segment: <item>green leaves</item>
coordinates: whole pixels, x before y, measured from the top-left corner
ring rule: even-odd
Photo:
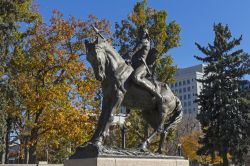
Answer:
[[[115,46],[118,46],[120,55],[124,55],[134,47],[138,39],[137,34],[139,27],[144,24],[148,27],[149,31],[151,46],[157,49],[159,53],[157,56],[156,74],[159,80],[168,83],[173,82],[174,78],[173,77],[174,73],[176,70],[176,66],[172,66],[172,56],[166,56],[169,49],[179,46],[180,38],[179,34],[180,32],[180,26],[174,21],[170,22],[169,24],[166,22],[167,18],[167,13],[163,10],[156,10],[147,6],[147,1],[137,2],[133,10],[129,15],[127,19],[122,20],[120,24],[116,23],[115,29],[116,29],[115,33],[113,37],[113,42]],[[168,76],[164,76],[165,73]]]
[[[209,44],[208,47],[203,47],[196,43],[197,48],[206,56],[195,56],[195,58],[207,64],[204,70],[204,79],[198,80],[203,84],[203,88],[197,100],[200,106],[200,112],[197,117],[201,124],[204,135],[205,136],[199,140],[202,146],[199,150],[199,154],[209,154],[213,157],[216,152],[223,158],[224,165],[227,165],[229,159],[227,154],[231,154],[233,162],[243,162],[242,157],[248,147],[249,139],[244,139],[249,136],[247,129],[250,123],[250,118],[246,116],[246,112],[249,112],[249,108],[243,106],[247,103],[242,102],[242,95],[240,91],[240,82],[245,74],[249,73],[249,55],[241,50],[236,50],[236,46],[240,45],[242,37],[232,39],[231,33],[227,25],[225,27],[220,23],[215,25],[214,26],[215,36],[213,45]]]
[[[161,58],[158,64],[157,65],[156,72],[157,78],[163,82],[171,83],[175,83],[173,82],[175,81],[173,75],[177,70],[177,66],[173,66],[172,63],[173,65],[173,58],[171,56],[167,56],[162,58]]]

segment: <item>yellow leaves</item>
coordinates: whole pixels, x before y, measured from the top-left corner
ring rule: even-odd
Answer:
[[[199,131],[194,131],[189,135],[183,136],[180,141],[181,141],[183,151],[187,158],[192,161],[193,160],[195,160],[201,163],[205,163],[218,164],[222,162],[222,158],[217,155],[216,155],[214,160],[212,160],[211,156],[204,156],[206,155],[201,156],[197,155],[197,151],[201,146],[198,142],[198,140],[202,133]]]
[[[200,134],[198,131],[194,131],[191,135],[188,135],[181,138],[182,147],[184,151],[184,152],[188,158],[188,159],[193,160],[199,160],[199,156],[196,153],[198,149],[201,146],[198,143],[198,141]]]
[[[82,138],[87,136],[83,133],[84,128],[86,130],[91,123],[88,122],[89,118],[85,110],[78,110],[71,108],[73,109],[66,111],[65,109],[59,110],[49,111],[45,114],[47,114],[46,119],[46,126],[44,126],[44,129],[51,127],[52,129],[42,136],[42,138],[50,140],[55,144],[60,141],[60,138],[65,138],[69,140],[76,141],[86,140]]]
[[[145,5],[148,3],[145,1],[141,2],[139,2],[135,5],[133,13],[129,16],[129,19],[134,23],[137,25],[141,25],[145,24],[147,16],[146,17],[145,9]]]
[[[24,44],[17,47],[13,50],[11,76],[10,85],[15,88],[18,101],[16,101],[18,106],[9,106],[8,111],[20,119],[19,133],[20,140],[24,140],[28,139],[27,143],[21,142],[27,147],[34,146],[43,147],[46,143],[53,147],[59,148],[63,141],[71,142],[75,145],[80,144],[89,139],[92,134],[93,129],[96,122],[96,118],[90,117],[90,114],[95,114],[100,108],[100,101],[95,99],[96,93],[100,87],[100,83],[96,81],[91,69],[87,68],[84,59],[80,57],[84,55],[84,44],[83,40],[89,36],[94,38],[96,35],[89,25],[93,23],[101,30],[105,30],[105,34],[110,34],[108,22],[104,19],[100,21],[95,17],[91,17],[86,21],[77,20],[73,18],[65,20],[59,12],[55,12],[50,25],[46,25],[39,22],[36,24],[34,29],[31,29],[31,35],[26,39]]]

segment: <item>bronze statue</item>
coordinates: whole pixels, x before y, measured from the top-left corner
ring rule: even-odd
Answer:
[[[159,143],[158,153],[162,153],[165,137],[170,128],[175,127],[182,117],[182,108],[180,100],[173,94],[167,84],[155,81],[151,81],[145,77],[150,73],[148,65],[152,66],[155,60],[155,55],[156,51],[154,49],[150,49],[149,35],[146,28],[142,27],[139,32],[140,40],[132,53],[128,54],[131,59],[132,65],[127,64],[125,60],[118,53],[99,33],[97,29],[96,30],[99,35],[95,42],[91,43],[87,41],[85,42],[87,58],[93,68],[96,79],[101,81],[103,94],[102,109],[101,114],[99,118],[97,127],[90,141],[78,148],[76,152],[71,158],[79,158],[94,157],[103,151],[103,140],[106,132],[109,126],[109,120],[113,113],[122,105],[129,109],[139,109],[142,111],[143,117],[146,121],[154,130],[154,131],[145,141],[140,144],[140,151],[147,152],[147,145],[151,143],[158,133],[161,135],[160,144]]]

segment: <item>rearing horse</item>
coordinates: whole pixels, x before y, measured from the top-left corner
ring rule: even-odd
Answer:
[[[85,42],[87,58],[93,68],[96,79],[101,82],[103,94],[102,109],[96,130],[90,142],[98,145],[102,145],[105,132],[109,126],[109,120],[113,113],[122,105],[130,109],[136,108],[142,111],[143,117],[146,121],[155,131],[141,144],[141,150],[147,150],[147,145],[150,144],[157,134],[161,134],[161,137],[158,152],[162,153],[165,138],[168,130],[176,125],[182,119],[182,108],[180,100],[175,96],[167,85],[159,82],[156,82],[160,88],[160,92],[164,99],[164,101],[160,106],[158,105],[155,97],[145,89],[135,84],[130,77],[134,70],[131,66],[126,64],[125,61],[110,44],[101,38],[97,38],[94,43]],[[148,83],[152,84],[149,80]]]

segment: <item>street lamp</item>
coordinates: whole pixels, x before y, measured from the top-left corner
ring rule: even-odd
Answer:
[[[119,125],[121,130],[121,140],[122,138],[121,142],[122,142],[121,148],[124,149],[125,149],[126,145],[126,141],[125,143],[126,137],[125,138],[126,133],[126,127],[130,126],[132,124],[129,122],[125,123],[125,119],[126,119],[128,113],[129,113],[128,109],[127,109],[124,107],[122,107],[119,114],[117,114],[112,116],[111,125]]]
[[[181,153],[181,145],[180,142],[177,146],[178,156],[179,156],[183,155]]]

